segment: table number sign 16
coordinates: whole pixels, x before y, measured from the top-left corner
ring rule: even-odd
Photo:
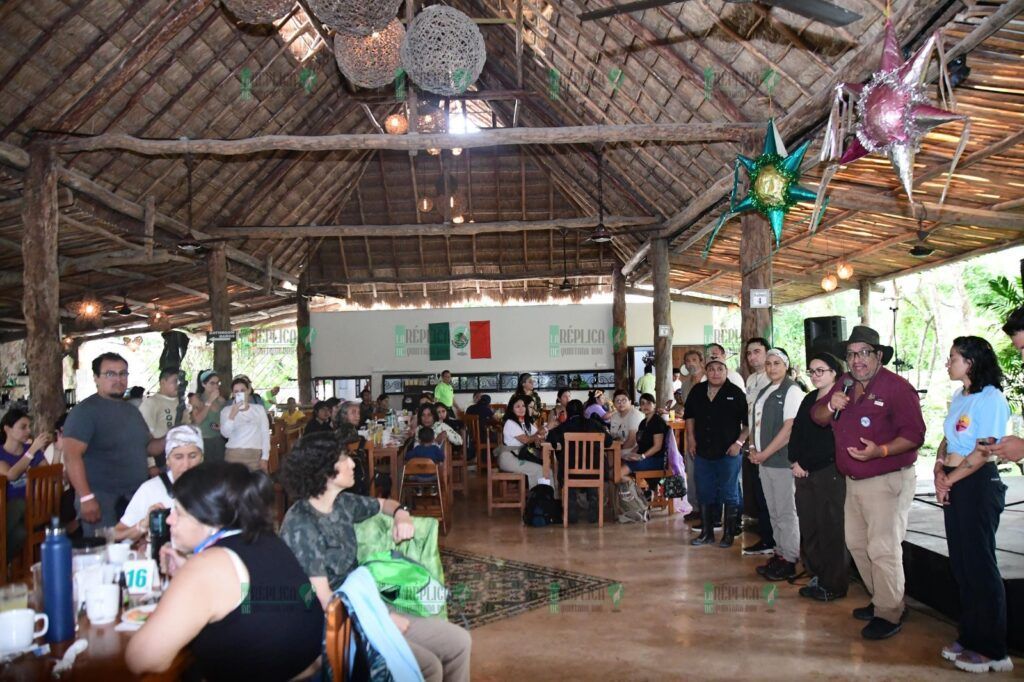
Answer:
[[[156,561],[151,560],[138,560],[125,562],[122,569],[124,573],[126,586],[130,595],[144,595],[152,593],[159,580],[159,575]]]

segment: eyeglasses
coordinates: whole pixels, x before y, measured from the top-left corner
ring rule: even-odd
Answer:
[[[878,352],[874,349],[862,349],[858,351],[848,351],[846,354],[846,360],[849,361],[859,357],[862,360],[866,360],[874,354]]]
[[[808,376],[817,377],[823,376],[827,372],[835,372],[830,368],[819,368],[815,369],[809,369],[807,372]]]
[[[129,376],[129,372],[127,370],[118,372],[108,370],[101,373],[100,376],[107,379],[123,378],[127,378]]]

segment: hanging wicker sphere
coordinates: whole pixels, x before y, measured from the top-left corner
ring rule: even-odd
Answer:
[[[275,22],[288,14],[295,4],[294,0],[221,0],[224,7],[235,17],[243,23],[252,24],[267,24]]]
[[[393,82],[400,64],[399,48],[405,35],[404,26],[395,18],[386,28],[366,36],[359,36],[340,31],[335,34],[334,49],[336,60],[342,72],[349,81],[358,86],[368,88],[378,88]]]
[[[424,9],[411,23],[401,47],[401,62],[409,76],[416,85],[428,91],[447,96],[461,94],[479,77],[486,59],[485,43],[478,27],[463,13],[448,6],[434,5]]]
[[[409,127],[407,118],[403,115],[399,113],[389,115],[385,120],[384,125],[386,133],[393,135],[403,135],[407,133]]]
[[[325,25],[353,35],[368,35],[385,27],[395,18],[402,0],[309,0],[308,5],[310,9]]]

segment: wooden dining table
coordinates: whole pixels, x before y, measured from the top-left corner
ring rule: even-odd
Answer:
[[[169,682],[180,679],[194,661],[187,649],[177,655],[168,671],[158,674],[134,675],[129,671],[125,661],[125,651],[134,632],[119,632],[114,629],[120,620],[104,625],[92,625],[86,615],[82,614],[79,619],[75,639],[50,645],[50,653],[40,658],[28,654],[0,667],[0,681],[33,681],[51,679],[53,668],[76,639],[85,639],[88,643],[88,648],[78,655],[71,669],[58,678],[62,680],[90,682],[108,682],[126,680],[143,680],[147,682]]]

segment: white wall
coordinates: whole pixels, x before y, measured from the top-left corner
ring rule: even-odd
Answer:
[[[553,305],[316,313],[311,314],[312,338],[312,373],[314,377],[373,376],[373,393],[382,392],[382,375],[396,373],[436,374],[447,368],[454,372],[531,371],[607,369],[613,368],[610,304],[577,304],[573,305]],[[490,320],[491,342],[491,359],[455,357],[454,348],[450,361],[430,361],[426,333],[428,323],[481,321]],[[674,302],[672,314],[675,344],[703,343],[704,327],[712,324],[712,307]],[[650,299],[627,303],[627,340],[630,345],[653,345],[653,317]],[[406,344],[406,356],[396,356],[395,328],[404,325],[408,338],[424,340]],[[549,343],[552,327],[558,327],[560,342],[554,346]],[[542,393],[542,398],[549,403],[554,398]],[[504,395],[495,395],[495,401],[504,400]]]

